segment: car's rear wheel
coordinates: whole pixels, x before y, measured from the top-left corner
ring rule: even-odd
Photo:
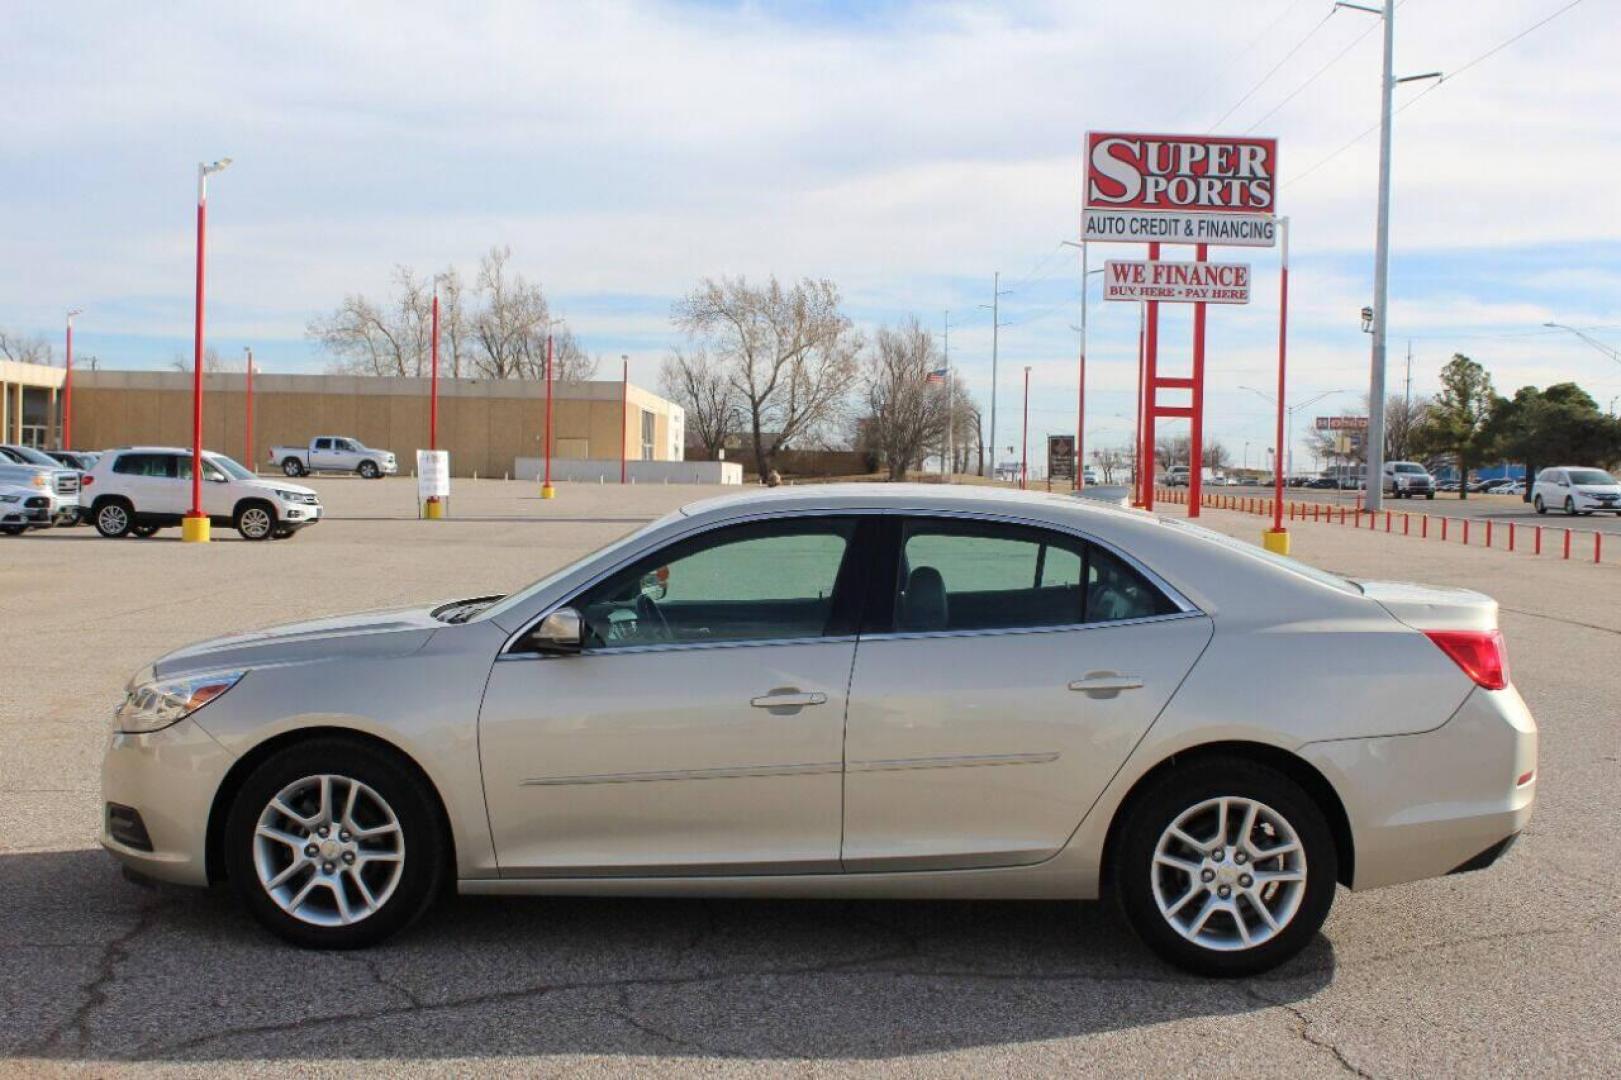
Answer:
[[[233,525],[243,538],[252,541],[268,540],[276,528],[276,513],[268,504],[258,501],[245,503],[237,509]]]
[[[133,509],[127,501],[120,499],[107,499],[97,507],[95,513],[95,527],[104,538],[119,538],[128,534],[133,526]]]
[[[302,476],[306,471],[302,463],[296,458],[289,457],[283,461],[282,466],[284,474],[294,478]]]
[[[1199,974],[1218,976],[1245,976],[1268,970],[1295,956],[1321,927],[1335,896],[1337,857],[1333,835],[1320,808],[1298,784],[1276,769],[1240,758],[1217,758],[1170,771],[1134,801],[1120,831],[1114,869],[1116,889],[1125,914],[1143,940],[1168,962]]]
[[[445,869],[445,843],[430,791],[413,771],[391,754],[363,743],[341,738],[320,738],[279,751],[254,770],[237,793],[225,829],[227,873],[237,894],[261,924],[284,939],[306,947],[340,949],[370,946],[407,926],[424,912],[440,889]]]

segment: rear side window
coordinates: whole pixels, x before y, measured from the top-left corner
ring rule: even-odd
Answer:
[[[1108,551],[1066,534],[1006,523],[920,519],[904,524],[893,622],[898,632],[965,631],[1063,626],[1174,614],[1177,606],[1133,568]]]
[[[133,453],[120,455],[113,465],[113,472],[118,474],[152,478],[176,478],[176,456],[168,454]]]
[[[315,442],[314,449],[319,450],[326,450],[331,449],[332,444],[332,440],[325,438],[318,438]]]

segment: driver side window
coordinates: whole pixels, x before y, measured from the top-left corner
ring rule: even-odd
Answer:
[[[636,562],[582,593],[573,603],[584,618],[584,648],[587,652],[646,645],[802,639],[846,632],[835,612],[835,593],[851,549],[856,522],[849,518],[801,518],[749,523],[715,530],[678,542]]]

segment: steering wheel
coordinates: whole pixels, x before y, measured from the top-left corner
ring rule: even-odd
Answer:
[[[635,610],[639,627],[644,624],[652,630],[657,639],[668,642],[674,640],[674,636],[666,618],[654,600],[646,593],[640,593],[635,602]]]

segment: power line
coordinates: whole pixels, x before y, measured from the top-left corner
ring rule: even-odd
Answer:
[[[1542,19],[1472,59],[1427,87],[1394,111],[1398,114],[1405,111],[1450,81],[1579,5],[1584,0],[1572,0]],[[1357,135],[1332,153],[1289,181],[1291,187],[1320,169],[1365,138],[1379,130],[1380,124],[1374,124]]]
[[[1235,103],[1207,128],[1207,133],[1216,128],[1240,107],[1309,42],[1316,34],[1334,15],[1336,8],[1330,8],[1329,12],[1294,46]]]
[[[1278,112],[1348,54],[1357,45],[1379,27],[1379,23],[1373,22],[1358,35],[1327,63],[1242,132],[1247,135]]]
[[[1242,48],[1228,57],[1228,65],[1248,53],[1300,6],[1301,0],[1293,0],[1270,22]],[[1218,78],[1205,84],[1198,96],[1188,101],[1176,114],[1179,120],[1204,102],[1211,92],[1219,87],[1223,80]]]

